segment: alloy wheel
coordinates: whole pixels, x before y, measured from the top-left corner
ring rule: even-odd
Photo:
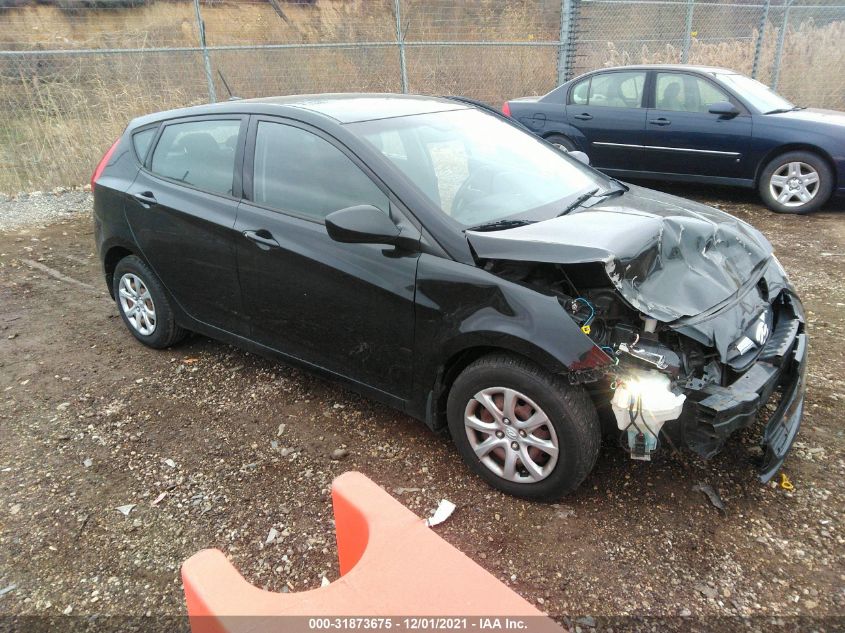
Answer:
[[[121,277],[119,285],[119,299],[122,311],[133,328],[139,333],[145,336],[149,336],[155,331],[156,323],[156,317],[155,306],[149,290],[141,278],[131,273],[126,273]]]
[[[818,172],[810,165],[804,162],[794,161],[785,164],[776,169],[770,179],[770,192],[774,199],[779,203],[787,207],[799,207],[806,204],[815,197],[819,189],[820,179]]]
[[[525,395],[513,389],[502,387],[492,387],[480,391],[466,404],[464,416],[465,430],[471,447],[481,462],[495,474],[509,481],[520,483],[535,483],[548,477],[555,468],[559,452],[558,438],[552,423],[540,407]]]

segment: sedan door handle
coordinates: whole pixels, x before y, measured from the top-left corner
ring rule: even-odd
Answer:
[[[141,192],[132,194],[133,198],[135,198],[140,204],[146,208],[148,208],[157,204],[157,201],[154,195],[151,191],[145,191]]]
[[[573,118],[580,120],[584,120],[585,121],[593,119],[592,115],[588,113],[581,113],[583,114],[579,114],[573,115]]]
[[[660,117],[660,118],[649,120],[649,124],[660,126],[667,126],[671,124],[671,121],[663,117]]]
[[[243,232],[244,237],[258,244],[260,248],[267,250],[271,248],[280,246],[278,242],[273,238],[271,233],[264,229],[255,231],[249,230]]]

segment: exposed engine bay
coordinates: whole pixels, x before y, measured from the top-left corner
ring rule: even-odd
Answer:
[[[641,313],[624,299],[599,264],[561,264],[488,260],[483,265],[488,271],[514,282],[529,285],[540,291],[553,293],[571,318],[609,359],[604,375],[586,377],[598,409],[609,404],[616,422],[621,446],[634,459],[649,461],[665,442],[672,448],[681,443],[706,458],[718,452],[730,432],[753,421],[754,415],[731,412],[732,421],[727,432],[701,425],[699,404],[721,390],[730,390],[764,353],[778,326],[792,337],[797,334],[798,320],[787,321],[791,307],[785,281],[775,260],[771,259],[769,265],[761,268],[757,280],[720,309],[709,312],[709,319],[680,319],[667,323]],[[729,322],[744,318],[730,312],[745,312],[749,305],[754,312],[731,345],[720,353],[714,336],[709,345],[702,342],[702,323],[715,327],[710,321],[720,319]],[[770,295],[770,287],[778,293]]]
[[[467,237],[480,265],[493,274],[553,296],[606,358],[603,375],[575,374],[576,380],[597,382],[590,388],[598,410],[609,402],[621,434],[621,445],[636,459],[649,460],[662,441],[681,443],[706,459],[719,451],[731,433],[751,425],[776,392],[781,395],[775,411],[767,420],[761,444],[765,454],[759,468],[764,482],[776,474],[798,431],[803,410],[806,367],[806,341],[803,308],[765,237],[750,225],[715,209],[631,186],[622,205],[616,197],[549,220],[495,232],[467,232]]]

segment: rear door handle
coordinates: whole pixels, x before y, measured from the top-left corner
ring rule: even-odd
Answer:
[[[649,124],[660,126],[667,126],[671,124],[671,121],[663,117],[660,117],[660,118],[649,120]]]
[[[588,113],[581,113],[583,114],[579,114],[573,115],[573,118],[580,120],[584,120],[584,121],[593,119],[592,115]]]
[[[276,248],[280,246],[278,242],[273,238],[271,233],[264,229],[255,231],[249,230],[243,232],[244,237],[258,244],[263,250],[267,250],[270,248]]]
[[[133,198],[134,198],[144,207],[148,208],[157,204],[157,201],[154,195],[151,191],[146,191],[132,194]]]

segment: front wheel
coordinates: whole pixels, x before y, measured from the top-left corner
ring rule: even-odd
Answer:
[[[817,155],[807,151],[795,151],[785,153],[775,158],[766,165],[761,173],[759,185],[759,192],[766,206],[773,211],[780,213],[804,214],[817,210],[829,200],[834,187],[833,173],[827,163]]]
[[[575,490],[592,470],[600,448],[600,426],[595,408],[584,390],[548,373],[527,360],[508,355],[498,354],[484,357],[468,366],[455,380],[448,397],[447,414],[450,433],[465,462],[490,485],[509,494],[530,499],[553,500]]]

